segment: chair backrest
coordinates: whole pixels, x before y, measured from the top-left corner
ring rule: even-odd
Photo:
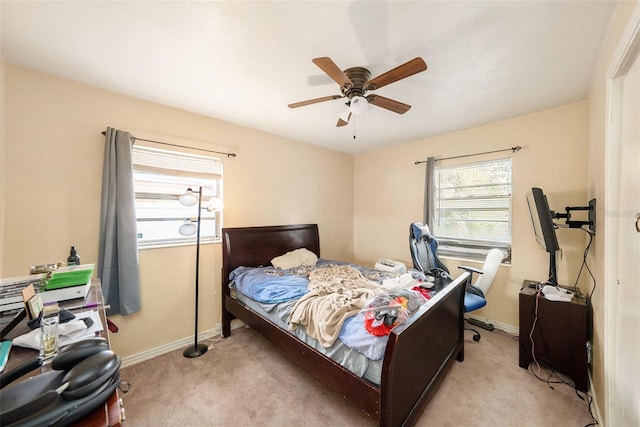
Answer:
[[[474,285],[481,289],[484,294],[486,295],[493,282],[497,272],[498,268],[504,257],[503,253],[500,249],[494,248],[489,251],[486,257],[482,268],[483,274],[479,275]]]
[[[410,226],[410,232],[409,241],[411,254],[414,268],[425,273],[429,270],[435,268],[440,268],[448,273],[449,271],[445,265],[440,260],[437,255],[438,242],[431,234],[428,226],[420,223],[412,223]]]

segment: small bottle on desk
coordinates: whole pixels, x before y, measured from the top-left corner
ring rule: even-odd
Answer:
[[[78,254],[77,253],[75,246],[71,246],[69,258],[68,256],[67,261],[67,265],[69,266],[76,265],[80,265],[80,258]]]

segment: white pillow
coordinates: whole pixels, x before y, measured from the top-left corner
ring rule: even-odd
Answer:
[[[301,248],[286,253],[286,254],[276,257],[271,260],[271,264],[276,268],[281,269],[288,269],[303,266],[314,266],[319,258],[313,253],[305,248]]]

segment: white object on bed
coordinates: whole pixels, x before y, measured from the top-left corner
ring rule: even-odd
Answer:
[[[286,253],[283,255],[276,257],[271,260],[271,264],[276,268],[281,269],[287,269],[304,266],[314,266],[319,258],[312,252],[305,248],[301,248]]]
[[[405,273],[396,277],[388,278],[389,279],[384,279],[382,283],[382,287],[386,289],[405,288],[410,288],[419,282],[415,281],[410,273]]]
[[[381,259],[374,265],[376,270],[386,271],[395,273],[402,274],[406,272],[406,268],[405,264],[399,261],[388,259]]]

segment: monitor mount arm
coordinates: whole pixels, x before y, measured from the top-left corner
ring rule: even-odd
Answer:
[[[596,199],[589,200],[589,206],[583,206],[565,207],[565,213],[561,213],[551,212],[553,217],[557,219],[565,219],[565,223],[571,228],[581,228],[586,225],[589,226],[590,230],[595,232],[595,215]],[[579,221],[571,220],[571,211],[588,211],[588,221]]]

